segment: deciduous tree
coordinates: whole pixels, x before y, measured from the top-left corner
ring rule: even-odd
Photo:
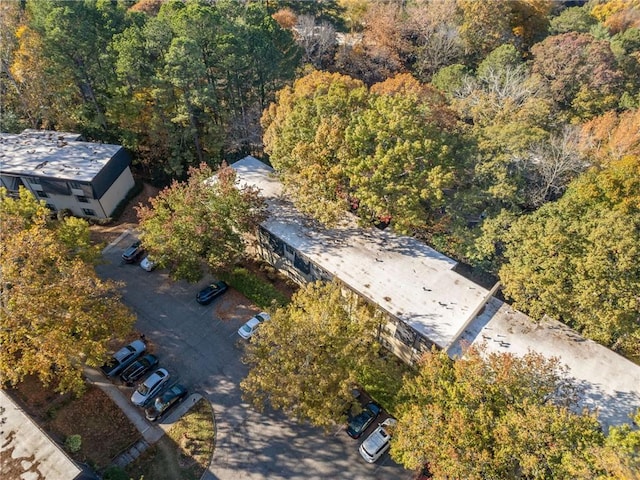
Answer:
[[[391,444],[391,456],[409,469],[419,469],[427,462],[435,479],[456,478],[474,479],[499,478],[521,478],[552,479],[589,478],[575,473],[595,473],[590,461],[589,447],[602,445],[603,437],[595,415],[571,413],[569,407],[575,406],[575,392],[558,360],[531,353],[519,358],[511,354],[497,354],[470,348],[463,358],[451,361],[445,352],[435,352],[425,355],[419,367],[418,375],[407,380],[401,393],[406,402],[399,407],[399,422]]]
[[[89,244],[89,233],[86,223],[80,220],[67,220],[61,225],[47,223],[48,209],[29,192],[22,188],[19,199],[11,199],[2,188],[0,194],[0,269],[1,273],[0,300],[0,381],[17,383],[27,375],[37,375],[45,384],[54,383],[59,391],[82,391],[84,386],[83,373],[84,362],[96,365],[105,359],[107,343],[113,336],[125,336],[133,326],[134,317],[121,302],[117,283],[100,280],[89,260],[95,260],[97,250]]]
[[[506,294],[515,301],[516,307],[528,312],[535,318],[541,318],[545,313],[580,330],[584,335],[613,348],[632,354],[638,354],[640,343],[640,306],[637,295],[640,287],[640,160],[636,157],[626,157],[611,163],[602,170],[591,170],[572,182],[563,197],[556,202],[546,204],[533,214],[522,217],[514,223],[506,237],[505,264],[499,272]]]
[[[375,357],[378,346],[375,337],[378,325],[369,307],[358,302],[353,295],[344,296],[338,284],[313,283],[305,286],[295,294],[290,304],[274,313],[270,321],[262,324],[247,347],[245,361],[251,368],[249,374],[241,383],[245,398],[259,410],[267,406],[283,410],[296,419],[327,428],[344,417],[344,412],[353,400],[352,391],[358,380],[357,373]]]
[[[192,168],[188,180],[182,183],[175,181],[150,200],[150,206],[137,206],[139,220],[140,238],[158,265],[168,268],[173,277],[193,281],[202,277],[204,263],[213,270],[224,270],[232,267],[235,261],[244,255],[248,239],[263,217],[263,201],[255,188],[245,186],[238,188],[235,184],[235,170],[226,166],[218,170],[214,179],[212,169],[202,164],[198,169]]]

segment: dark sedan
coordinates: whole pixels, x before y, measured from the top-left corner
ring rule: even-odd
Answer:
[[[133,263],[137,261],[144,252],[140,241],[136,241],[129,247],[124,251],[122,255],[122,259],[127,263]]]
[[[187,395],[187,390],[183,385],[176,384],[154,400],[150,407],[145,409],[145,415],[148,420],[153,421],[157,421],[171,409],[181,402]]]
[[[377,417],[381,411],[381,407],[374,402],[369,402],[359,414],[350,417],[349,420],[347,430],[348,435],[356,439],[360,437]]]
[[[197,302],[203,305],[207,305],[213,301],[216,298],[224,293],[228,289],[228,285],[223,281],[218,281],[209,285],[203,289],[197,294],[196,298]]]
[[[121,376],[121,380],[126,384],[131,385],[140,379],[150,370],[154,368],[158,365],[159,361],[155,355],[147,354],[135,362],[125,369]]]

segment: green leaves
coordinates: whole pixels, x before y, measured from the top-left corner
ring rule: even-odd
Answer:
[[[0,291],[0,378],[11,383],[19,382],[25,375],[35,374],[45,383],[55,382],[59,391],[81,391],[84,387],[83,364],[97,365],[104,359],[107,343],[113,336],[125,336],[133,326],[134,318],[120,301],[116,283],[99,279],[92,266],[98,251],[88,243],[88,225],[81,219],[68,219],[61,224],[47,224],[42,215],[44,208],[24,189],[19,200],[10,199],[1,189],[0,202],[0,218],[2,225],[0,232],[0,269],[2,273]]]
[[[391,447],[391,456],[409,469],[419,469],[427,462],[435,478],[463,478],[467,479],[510,478],[554,479],[559,478],[589,478],[578,473],[594,474],[595,469],[590,461],[589,448],[602,445],[604,439],[595,416],[589,414],[577,415],[566,407],[576,405],[572,390],[557,360],[549,360],[533,352],[519,358],[509,354],[492,354],[471,349],[460,359],[451,361],[444,352],[433,352],[424,356],[416,377],[406,379],[402,394],[407,398],[400,408],[399,422]]]
[[[459,141],[455,127],[455,115],[444,106],[444,99],[435,91],[420,84],[406,74],[375,86],[368,92],[360,82],[341,75],[315,72],[297,81],[293,88],[281,91],[277,103],[272,105],[262,118],[265,129],[265,146],[276,169],[301,210],[328,224],[335,222],[346,208],[354,209],[365,223],[390,222],[398,231],[405,232],[426,227],[430,215],[442,204],[444,190],[453,186],[455,174],[462,169],[461,163],[454,160],[453,152]]]
[[[564,196],[558,202],[546,204],[537,211],[516,221],[506,237],[505,258],[509,261],[500,269],[500,276],[505,288],[505,293],[514,300],[517,308],[527,311],[537,319],[547,314],[575,327],[588,337],[631,354],[639,353],[640,328],[637,321],[640,316],[637,294],[640,289],[640,187],[640,161],[632,156],[612,163],[602,171],[591,170],[573,182]]]
[[[241,383],[245,398],[260,410],[267,405],[283,410],[299,421],[308,421],[312,424],[328,428],[342,418],[352,398],[351,392],[357,381],[357,372],[376,355],[377,345],[375,338],[377,322],[366,305],[361,304],[354,295],[348,293],[342,294],[339,284],[307,284],[296,294],[288,306],[276,311],[269,322],[263,323],[247,347],[245,360],[251,367],[249,374]]]
[[[204,164],[197,169],[191,169],[188,181],[181,183],[175,182],[151,200],[151,207],[137,206],[140,223],[141,240],[155,261],[161,266],[169,269],[173,278],[197,281],[203,274],[203,261],[211,270],[226,270],[232,268],[236,260],[243,256],[248,238],[263,217],[263,201],[256,190],[249,187],[235,188],[235,172],[229,166],[221,168],[212,182],[212,170]]]

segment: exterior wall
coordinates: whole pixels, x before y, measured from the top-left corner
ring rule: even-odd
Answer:
[[[260,257],[300,285],[318,280],[331,281],[334,277],[309,260],[285,242],[262,227],[259,230],[256,251]],[[420,358],[423,353],[429,352],[434,344],[406,324],[387,312],[368,302],[371,306],[376,315],[381,317],[383,326],[378,333],[378,339],[382,345],[407,364],[412,365]],[[353,295],[357,296],[362,301],[367,301],[356,292],[346,289]]]
[[[92,184],[44,178],[30,177],[18,177],[10,175],[2,175],[2,186],[9,189],[10,193],[17,196],[19,186],[23,186],[33,193],[36,198],[44,201],[55,211],[67,209],[75,216],[89,218],[107,218],[135,184],[130,168],[127,167],[100,199],[94,198]]]
[[[106,192],[99,200],[102,209],[107,217],[111,215],[117,206],[126,196],[129,191],[134,187],[135,183],[130,168],[126,167],[120,175]]]

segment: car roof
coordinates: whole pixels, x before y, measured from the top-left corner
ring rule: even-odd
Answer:
[[[161,368],[157,370],[146,379],[144,383],[147,384],[147,382],[160,380],[168,375],[168,371],[163,368]]]
[[[253,317],[244,324],[252,328],[260,324],[261,323],[257,318]]]

